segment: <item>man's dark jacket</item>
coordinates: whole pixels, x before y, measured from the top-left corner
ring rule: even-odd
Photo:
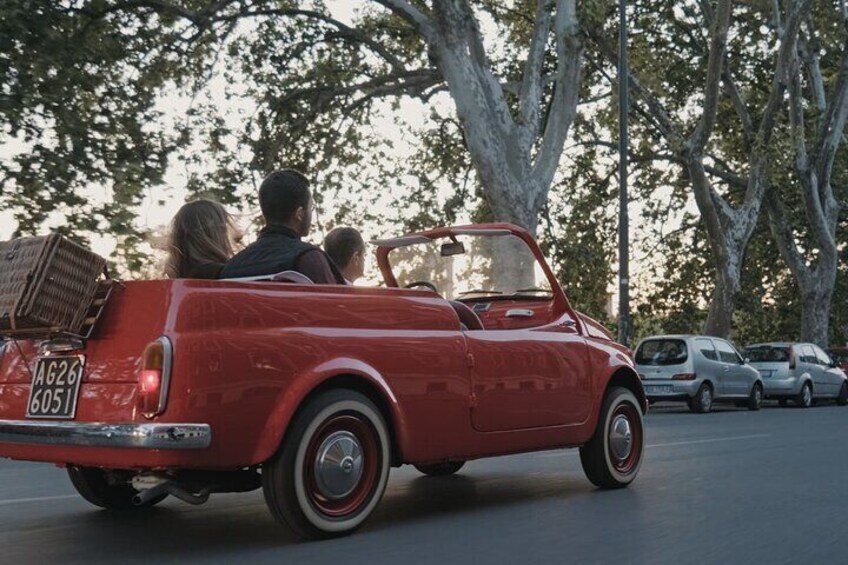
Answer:
[[[346,284],[338,269],[320,248],[301,240],[296,232],[285,226],[269,225],[260,231],[258,239],[228,261],[219,274],[219,278],[232,278],[269,275],[290,270],[301,272],[313,279],[315,283],[336,284]],[[315,280],[321,278],[316,275],[316,261],[318,262],[317,271],[329,273],[323,278],[331,280]],[[307,258],[311,268],[299,268]],[[324,260],[327,265],[321,265]]]

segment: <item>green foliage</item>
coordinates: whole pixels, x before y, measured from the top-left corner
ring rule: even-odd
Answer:
[[[190,196],[211,196],[234,208],[252,209],[257,181],[272,168],[295,165],[315,177],[320,211],[334,210],[325,223],[362,225],[372,235],[390,235],[447,223],[492,220],[450,99],[420,36],[403,20],[372,2],[358,2],[351,21],[337,21],[330,6],[319,0],[234,0],[211,14],[208,1],[136,2],[98,0],[7,0],[0,4],[0,141],[12,156],[0,163],[0,210],[12,212],[20,235],[57,229],[82,241],[107,233],[119,240],[113,260],[124,272],[143,273],[151,267],[138,210],[146,197],[164,194],[163,177],[170,166],[185,169]],[[582,106],[541,224],[541,243],[576,308],[604,321],[615,279],[617,213],[614,140],[618,139],[615,72],[590,41],[583,75]],[[634,264],[642,274],[633,278],[635,335],[698,332],[712,293],[713,266],[704,232],[692,205],[690,182],[662,141],[650,116],[634,104],[631,115]],[[696,122],[705,76],[707,2],[668,0],[629,2],[630,63],[640,77],[689,128]],[[747,255],[734,335],[741,342],[797,336],[800,304],[792,277],[780,260],[765,223],[761,222]],[[756,122],[768,94],[776,44],[771,1],[735,2],[727,67]],[[484,30],[493,68],[505,82],[518,82],[533,26],[535,0],[471,1]],[[815,258],[792,170],[786,119],[782,115],[770,156],[774,187],[790,209],[801,247]],[[708,148],[711,164],[745,174],[748,146],[731,100],[721,97],[717,130]],[[834,77],[843,30],[830,2],[816,3],[813,16],[825,79]],[[579,1],[580,25],[607,38],[617,37],[616,3],[611,0]],[[848,323],[848,260],[841,261],[831,326],[832,341],[848,341],[840,332]],[[842,148],[834,170],[840,198],[848,200],[848,160]],[[739,188],[718,182],[719,190],[735,205],[742,196]],[[838,234],[843,251],[848,245],[845,213]],[[814,125],[820,112],[810,104],[805,118]],[[544,64],[546,74],[556,66],[550,53]],[[507,97],[516,112],[517,98]]]

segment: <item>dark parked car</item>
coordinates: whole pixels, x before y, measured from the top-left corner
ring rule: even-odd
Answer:
[[[848,347],[844,347],[840,348],[831,348],[826,351],[831,358],[836,364],[840,368],[848,375]]]

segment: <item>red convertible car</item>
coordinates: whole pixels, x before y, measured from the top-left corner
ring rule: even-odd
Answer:
[[[0,456],[63,465],[80,495],[93,504],[108,509],[148,507],[170,495],[198,505],[215,492],[241,492],[262,488],[271,514],[304,537],[321,538],[349,533],[363,523],[381,499],[391,467],[410,463],[427,476],[455,473],[470,459],[559,448],[578,448],[587,479],[602,489],[625,487],[638,475],[645,443],[642,420],[648,404],[628,350],[614,342],[600,325],[573,309],[529,232],[505,223],[444,228],[374,243],[384,287],[312,285],[298,274],[255,280],[158,280],[125,282],[113,290],[88,340],[62,334],[51,340],[9,342],[0,365]]]

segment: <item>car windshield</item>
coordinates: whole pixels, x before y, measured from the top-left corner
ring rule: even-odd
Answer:
[[[762,362],[788,362],[790,356],[789,347],[781,346],[754,346],[745,348],[744,355],[751,363]]]
[[[641,343],[637,350],[635,358],[637,364],[644,365],[676,365],[684,363],[688,358],[688,353],[686,342],[680,339],[650,339]]]
[[[400,287],[432,287],[446,299],[495,299],[518,295],[527,298],[543,300],[552,298],[551,286],[541,267],[524,241],[515,235],[458,235],[454,237],[422,241],[393,249],[388,255],[392,271]]]

